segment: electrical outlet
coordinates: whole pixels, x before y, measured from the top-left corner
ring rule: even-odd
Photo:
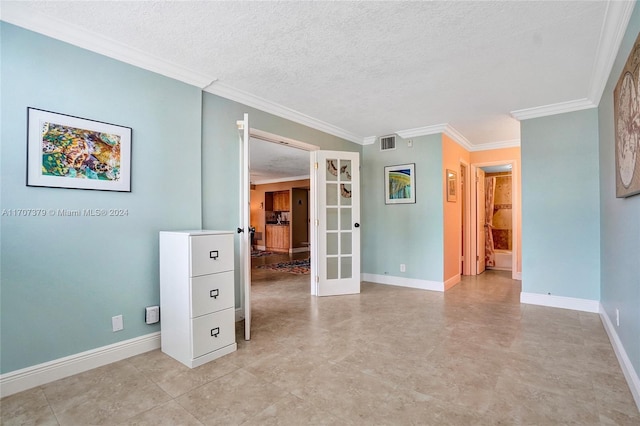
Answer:
[[[123,315],[120,315],[112,317],[112,326],[113,332],[117,332],[118,331],[123,330]]]
[[[616,326],[620,327],[620,320],[619,309],[616,309]]]
[[[400,264],[400,272],[406,272],[406,265],[404,264]]]

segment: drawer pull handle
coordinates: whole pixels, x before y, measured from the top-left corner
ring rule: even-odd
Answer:
[[[215,327],[217,328],[211,329],[211,336],[217,338],[220,333],[220,331],[219,327]]]
[[[213,250],[215,251],[210,251],[210,258],[216,260],[217,260],[219,256],[219,251],[217,250]]]
[[[219,289],[212,289],[214,290],[210,290],[210,297],[216,299],[219,295]]]

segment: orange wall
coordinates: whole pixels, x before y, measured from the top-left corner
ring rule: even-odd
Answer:
[[[521,273],[522,270],[521,229],[522,216],[521,211],[521,151],[519,146],[512,148],[507,148],[474,152],[470,153],[471,164],[482,164],[503,161],[515,161],[515,168],[513,171],[513,177],[516,181],[515,183],[516,189],[513,197],[518,199],[514,201],[514,206],[517,210],[516,214],[517,226],[513,229],[517,232],[518,238],[518,242],[516,247],[517,257],[517,272]]]
[[[461,160],[468,165],[470,162],[470,153],[463,148],[446,135],[442,134],[442,161],[443,189],[444,245],[443,249],[444,255],[443,280],[445,284],[445,289],[449,288],[459,282],[461,249],[462,217],[461,205],[462,201],[460,190],[460,164]],[[457,185],[457,202],[447,202],[447,168],[454,171],[458,174]]]
[[[284,190],[290,190],[293,188],[310,188],[310,179],[303,179],[305,180],[300,180],[258,185],[250,191],[250,203],[251,225],[255,227],[257,232],[262,233],[262,240],[257,240],[256,245],[265,246],[265,212],[264,208],[265,196],[265,192],[272,192]]]

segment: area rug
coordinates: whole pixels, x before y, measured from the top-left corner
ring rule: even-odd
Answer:
[[[297,274],[310,274],[310,259],[302,259],[300,260],[296,260],[285,262],[276,263],[257,266],[257,268],[266,269],[272,270],[280,272],[285,272]]]
[[[251,257],[255,258],[260,257],[268,256],[273,254],[273,252],[267,251],[255,250],[251,252]]]

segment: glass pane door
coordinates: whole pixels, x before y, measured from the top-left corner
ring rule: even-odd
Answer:
[[[318,213],[317,232],[319,253],[318,272],[318,295],[330,295],[360,293],[359,222],[359,153],[318,151],[316,160],[318,167],[317,173]]]

